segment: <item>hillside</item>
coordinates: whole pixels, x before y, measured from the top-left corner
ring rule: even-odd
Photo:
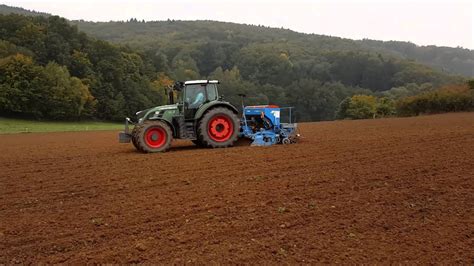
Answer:
[[[364,47],[400,57],[414,60],[421,63],[431,66],[441,71],[463,75],[469,77],[474,77],[474,51],[469,49],[461,48],[442,47],[432,46],[418,46],[412,43],[407,42],[391,41],[385,42],[366,39],[358,42]]]
[[[2,31],[0,42],[0,79],[3,84],[0,89],[0,108],[3,113],[41,118],[62,119],[74,119],[89,117],[111,120],[119,120],[147,107],[164,103],[164,88],[175,80],[184,80],[209,78],[221,80],[220,94],[235,105],[240,106],[239,92],[248,94],[247,104],[273,104],[297,106],[296,114],[299,121],[333,120],[341,101],[356,94],[369,94],[396,99],[434,90],[440,86],[465,82],[465,77],[450,74],[407,59],[400,53],[388,52],[381,48],[369,49],[359,41],[312,34],[302,34],[290,30],[212,21],[176,21],[146,22],[133,19],[127,22],[94,23],[81,21],[71,21],[55,16],[27,16],[11,14],[0,16],[0,27]],[[9,9],[29,13],[22,9]],[[53,111],[49,106],[57,106]]]
[[[13,14],[23,15],[36,16],[50,16],[51,14],[36,11],[32,10],[28,10],[20,7],[15,7],[9,6],[2,4],[0,4],[0,14],[4,15]]]
[[[464,48],[438,47],[433,45],[429,46],[418,46],[410,42],[390,41],[386,42],[366,39],[358,41],[354,41],[347,39],[317,35],[316,37],[327,41],[332,39],[338,42],[344,41],[346,49],[365,49],[408,59],[414,60],[420,63],[425,64],[441,71],[453,74],[457,74],[469,77],[474,77],[474,51]],[[158,22],[158,24],[150,24],[143,28],[134,27],[133,23],[129,25],[125,26],[121,23],[120,29],[116,29],[114,23],[96,23],[80,21],[74,21],[73,24],[79,24],[81,29],[91,34],[96,37],[116,42],[131,42],[136,35],[143,35],[160,33],[159,27],[167,28],[165,22]],[[28,10],[21,8],[4,5],[0,5],[0,14],[8,14],[13,13],[23,15],[37,15],[48,16],[51,14]],[[285,35],[286,30],[271,29],[267,28],[266,32],[273,31],[280,35],[276,38],[286,38]],[[299,33],[295,33],[291,36],[306,36],[311,45],[311,36],[314,38],[315,36]],[[221,24],[225,27],[232,23],[212,22],[214,24]],[[184,31],[177,27],[176,31]],[[256,26],[248,26],[249,29]]]
[[[241,39],[250,42],[264,42],[281,40],[318,49],[324,49],[338,51],[345,50],[356,51],[360,50],[372,52],[379,52],[385,55],[390,55],[415,61],[432,67],[443,72],[474,77],[474,51],[468,49],[460,48],[429,46],[418,46],[412,43],[396,41],[390,41],[386,42],[366,39],[358,41],[321,35],[298,33],[290,30],[238,24],[212,21],[161,21],[142,23],[134,20],[126,22],[112,22],[98,23],[79,21],[73,21],[80,29],[96,37],[114,42],[125,43],[139,47],[149,47],[161,36],[168,36],[175,33],[180,36],[192,36],[194,42],[204,39],[213,39],[217,36],[225,35],[226,32],[239,35]],[[180,41],[186,41],[183,37]],[[199,34],[192,34],[199,31]]]
[[[299,119],[309,121],[333,119],[340,102],[345,98],[354,94],[379,94],[383,92],[402,91],[406,92],[402,96],[408,96],[424,91],[430,90],[446,84],[463,82],[463,78],[450,75],[391,53],[365,48],[359,42],[347,39],[310,34],[302,34],[290,30],[210,21],[178,21],[144,22],[133,19],[127,22],[92,23],[81,21],[74,21],[80,29],[94,36],[113,42],[127,45],[147,55],[158,71],[165,72],[173,79],[216,78],[222,81],[224,93],[231,102],[238,104],[237,92],[242,92],[253,96],[253,103],[272,103],[297,106]]]

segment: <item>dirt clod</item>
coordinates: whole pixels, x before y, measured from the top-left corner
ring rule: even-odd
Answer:
[[[144,251],[147,250],[147,246],[143,243],[142,242],[138,242],[135,246],[136,249],[140,251]]]

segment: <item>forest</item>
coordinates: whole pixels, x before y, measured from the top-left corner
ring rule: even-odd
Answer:
[[[20,115],[25,117],[74,120],[84,118],[96,118],[106,120],[120,120],[140,109],[164,102],[164,95],[156,81],[156,72],[154,67],[140,55],[124,47],[120,47],[101,40],[92,39],[69,24],[65,19],[54,16],[46,17],[39,16],[35,17],[16,15],[0,16],[0,26],[2,39],[0,43],[0,107],[2,114],[13,115]]]
[[[71,21],[55,16],[30,16],[10,14],[0,16],[0,110],[2,115],[31,117],[38,119],[76,120],[81,119],[120,120],[142,109],[165,103],[164,89],[174,81],[196,79],[218,79],[221,83],[219,89],[224,98],[236,105],[241,104],[237,94],[244,93],[248,95],[247,104],[274,104],[297,107],[297,121],[315,121],[336,119],[340,114],[341,101],[359,95],[371,96],[396,106],[396,101],[422,93],[432,92],[450,84],[465,84],[472,73],[473,51],[459,48],[448,48],[451,54],[468,55],[462,60],[448,60],[443,47],[415,47],[411,49],[402,49],[403,43],[386,43],[367,40],[357,41],[313,34],[304,34],[285,29],[209,21],[173,21],[147,22],[134,19],[124,22],[97,23],[81,21]],[[386,116],[394,113],[388,110]],[[425,61],[429,57],[433,62]]]

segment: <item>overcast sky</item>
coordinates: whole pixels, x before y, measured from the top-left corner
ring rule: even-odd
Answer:
[[[313,33],[357,39],[367,38],[381,40],[393,40],[410,41],[420,45],[457,46],[474,49],[474,0],[391,0],[387,1],[379,0],[296,0],[292,1],[274,0],[181,0],[174,1],[168,0],[127,0],[44,0],[40,1],[26,0],[0,1],[5,4],[59,15],[71,19],[81,19],[95,21],[126,20],[132,18],[151,20],[165,20],[169,18],[178,20],[214,20],[288,28],[300,32]]]

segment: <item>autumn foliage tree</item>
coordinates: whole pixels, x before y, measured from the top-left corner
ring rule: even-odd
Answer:
[[[163,91],[156,89],[153,83],[158,79],[155,69],[149,59],[124,47],[117,46],[107,42],[93,39],[79,31],[66,20],[57,16],[43,17],[30,17],[15,15],[0,15],[0,27],[1,31],[0,44],[0,109],[3,115],[23,116],[46,119],[78,119],[91,117],[107,120],[122,120],[124,116],[132,115],[138,110],[165,103]]]
[[[469,84],[463,85],[455,85],[445,86],[435,91],[424,93],[414,96],[403,98],[396,102],[397,113],[402,116],[410,116],[424,114],[441,113],[450,112],[469,111],[474,109],[474,90],[470,89]]]
[[[377,101],[376,97],[369,95],[354,95],[353,97],[347,98],[340,104],[338,112],[338,117],[342,118],[355,119],[360,119],[375,118],[377,107]]]
[[[337,118],[342,119],[359,119],[378,118],[391,116],[395,114],[395,109],[394,102],[390,99],[383,97],[379,98],[371,95],[354,95],[343,100],[339,105],[337,113]]]
[[[32,58],[21,54],[17,54],[0,60],[0,107],[2,112],[14,114],[16,113],[37,118],[68,119],[76,119],[91,115],[94,110],[95,102],[87,86],[79,79],[75,77],[71,77],[66,67],[53,63],[48,63],[45,67],[41,66],[35,65]]]

